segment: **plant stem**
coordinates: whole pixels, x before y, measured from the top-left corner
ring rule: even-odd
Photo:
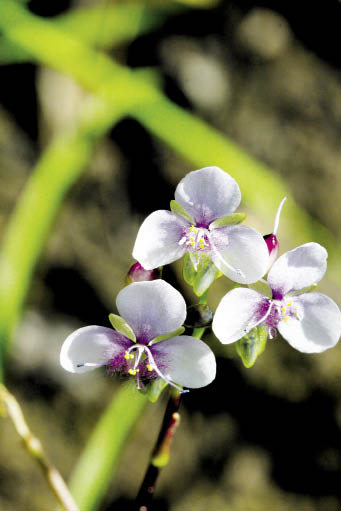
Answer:
[[[170,451],[173,437],[179,424],[180,420],[179,408],[181,399],[181,393],[174,389],[171,394],[166,409],[159,435],[151,455],[150,461],[148,466],[142,483],[136,499],[137,506],[137,510],[142,511],[149,511],[159,474],[162,468],[168,463],[170,455]]]
[[[68,488],[62,477],[58,471],[47,459],[40,441],[30,430],[25,420],[23,413],[19,404],[15,398],[7,389],[3,384],[0,384],[0,402],[4,407],[12,421],[16,430],[23,442],[23,444],[31,458],[38,464],[48,484],[57,498],[64,511],[79,511],[79,509],[70,493]]]

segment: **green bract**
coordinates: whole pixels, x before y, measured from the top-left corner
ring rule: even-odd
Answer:
[[[136,337],[133,331],[123,318],[119,316],[112,313],[110,315],[109,313],[109,318],[110,322],[115,330],[120,333],[134,342],[136,342]]]
[[[248,368],[252,367],[260,354],[265,350],[267,339],[267,328],[265,327],[259,326],[254,328],[238,341],[236,343],[236,350],[238,354],[241,358],[245,367]]]

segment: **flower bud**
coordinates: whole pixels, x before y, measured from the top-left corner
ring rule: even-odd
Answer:
[[[146,281],[150,281],[160,279],[162,271],[162,267],[156,268],[151,270],[147,270],[138,262],[137,262],[131,266],[127,274],[125,281],[126,285],[128,285],[134,282]]]
[[[276,258],[277,258],[279,245],[278,242],[277,238],[275,234],[271,233],[264,236],[264,239],[269,251],[269,267],[271,267]]]
[[[268,248],[269,254],[269,259],[268,270],[269,270],[277,257],[278,253],[279,244],[276,236],[279,225],[280,217],[283,205],[287,198],[285,197],[281,202],[278,208],[276,215],[274,224],[273,233],[268,234],[263,237]]]
[[[187,327],[195,328],[199,328],[210,325],[212,321],[213,315],[211,310],[207,304],[199,304],[188,307],[187,312],[187,316],[184,324]]]

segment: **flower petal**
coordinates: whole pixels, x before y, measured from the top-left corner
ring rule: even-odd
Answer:
[[[318,244],[312,242],[300,246],[284,254],[275,261],[269,272],[267,280],[274,292],[274,297],[280,299],[290,291],[297,291],[312,285],[320,281],[326,271],[328,254],[325,248]]]
[[[155,344],[151,346],[151,351],[154,357],[156,363],[164,375],[173,382],[185,387],[194,388],[199,388],[207,385],[212,382],[216,374],[216,364],[215,357],[211,349],[202,341],[190,336],[178,336]]]
[[[299,295],[292,298],[292,306],[297,312],[297,316],[290,316],[287,321],[281,321],[278,325],[278,330],[291,346],[300,351],[306,353],[318,353],[334,346],[339,340],[341,333],[341,314],[339,308],[335,302],[324,294],[312,292]]]
[[[74,373],[83,373],[94,369],[99,366],[107,364],[109,360],[113,358],[123,350],[127,349],[133,343],[120,334],[109,328],[94,325],[78,329],[68,336],[63,344],[60,355],[60,362],[63,368],[68,371]]]
[[[175,198],[194,218],[197,224],[208,227],[210,223],[218,218],[230,215],[239,205],[241,199],[241,195],[239,187],[235,180],[228,174],[219,168],[213,166],[190,172],[184,177],[177,186],[175,193]]]
[[[121,290],[117,296],[116,305],[120,314],[133,330],[139,342],[148,342],[158,336],[173,332],[183,325],[186,315],[186,304],[184,299],[180,293],[168,283],[162,280],[154,280],[156,281],[139,282],[133,283]]]
[[[265,297],[261,294],[251,289],[243,288],[238,288],[230,291],[223,297],[218,306],[213,319],[212,329],[217,338],[224,344],[230,344],[240,339],[253,328],[259,324],[268,311],[270,304],[270,300]]]
[[[180,258],[185,254],[186,250],[184,245],[179,244],[184,232],[190,225],[185,219],[169,211],[164,210],[160,210],[154,212],[145,219],[138,232],[133,251],[133,256],[147,271],[163,265],[168,264]]]
[[[211,231],[209,240],[211,244],[211,258],[219,270],[232,280],[239,283],[246,284],[255,282],[261,278],[265,273],[268,266],[269,255],[266,243],[261,235],[256,230],[246,226],[240,225],[234,225],[215,229]]]

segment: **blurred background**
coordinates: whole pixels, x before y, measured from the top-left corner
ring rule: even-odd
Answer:
[[[335,0],[298,7],[297,3],[241,0],[145,2],[147,23],[136,21],[136,34],[104,50],[109,56],[149,77],[171,101],[197,116],[238,144],[244,151],[270,167],[289,189],[288,203],[293,200],[314,219],[325,226],[337,244],[341,241],[340,202],[341,180],[341,104],[339,34],[341,4]],[[92,324],[109,326],[108,312],[116,312],[115,298],[133,261],[131,254],[137,231],[145,216],[157,209],[167,209],[179,179],[195,167],[131,116],[124,116],[100,139],[83,172],[64,199],[35,270],[6,365],[6,384],[22,405],[30,427],[42,441],[51,460],[67,479],[97,420],[122,383],[118,377],[105,377],[104,370],[81,376],[69,375],[59,367],[59,351],[65,337],[77,327]],[[207,388],[185,394],[182,405],[182,422],[175,439],[170,463],[161,474],[155,498],[155,511],[340,511],[341,345],[320,355],[302,355],[280,338],[270,341],[253,368],[245,370],[232,345],[221,347],[208,330],[205,338],[219,357],[217,379]],[[0,230],[4,234],[18,199],[38,160],[54,138],[71,128],[76,122],[88,93],[73,79],[35,61],[7,60],[0,36]],[[10,421],[0,418],[0,510],[5,511],[43,511],[54,509],[55,501],[40,473],[23,449]],[[129,509],[140,484],[161,420],[167,397],[163,396],[156,404],[149,404],[134,431],[116,475],[101,506],[101,511]],[[115,2],[52,0],[33,0],[25,5],[33,14],[49,21],[57,20],[80,8],[120,4]],[[247,223],[266,234],[271,232],[276,211],[266,188],[260,201],[271,204],[266,218],[245,200],[239,209],[248,213]],[[163,277],[181,290],[189,306],[197,301],[182,279],[182,261],[165,268]],[[284,223],[279,229],[280,253],[308,241],[316,241],[314,233],[297,235],[294,242]],[[336,264],[333,276],[320,284],[319,289],[340,304],[341,273]],[[230,286],[226,278],[217,280],[209,293],[209,303],[213,311]],[[102,15],[95,30],[89,20],[95,47],[106,19]],[[254,185],[250,180],[248,194],[252,196]],[[238,173],[226,169],[238,182]],[[96,75],[96,66],[87,72]]]

